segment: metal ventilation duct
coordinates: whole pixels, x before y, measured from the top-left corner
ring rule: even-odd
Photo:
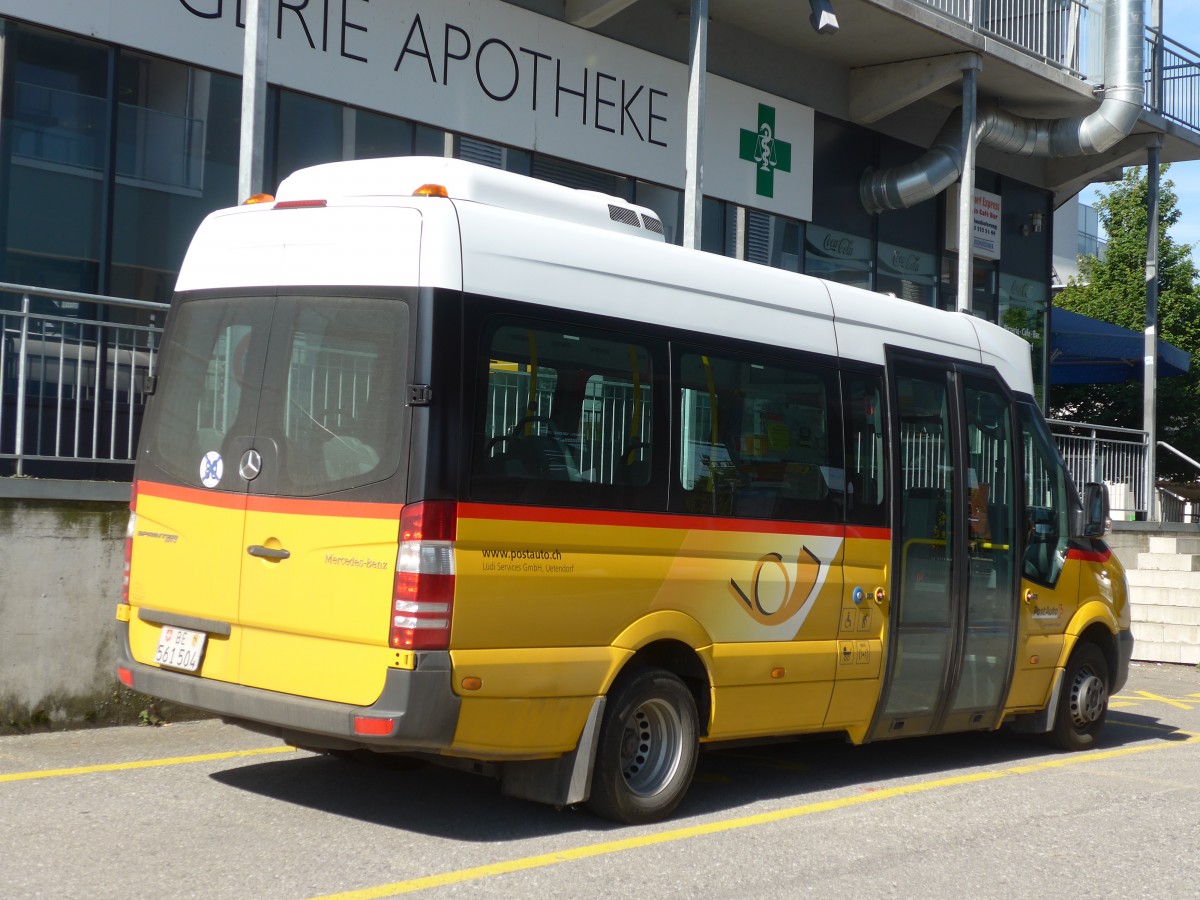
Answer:
[[[1104,99],[1098,109],[1088,115],[1054,120],[1026,119],[996,108],[980,112],[977,123],[977,143],[1014,155],[1054,157],[1089,155],[1105,151],[1130,133],[1137,121],[1144,102],[1144,31],[1143,0],[1109,0],[1105,5],[1105,30]],[[866,172],[859,186],[863,206],[872,214],[891,209],[906,208],[935,196],[960,179],[962,164],[962,108],[953,112],[927,152],[912,163],[886,170]]]

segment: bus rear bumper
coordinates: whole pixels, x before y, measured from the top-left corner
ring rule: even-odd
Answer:
[[[377,701],[365,707],[307,698],[202,678],[196,675],[158,668],[133,661],[129,645],[127,623],[118,622],[119,667],[130,672],[133,690],[203,710],[257,732],[275,736],[290,744],[315,749],[348,749],[364,747],[384,751],[437,751],[452,745],[462,702],[452,689],[449,652],[419,652],[415,669],[388,669],[383,689]],[[364,734],[355,728],[365,718],[371,731],[387,732]]]

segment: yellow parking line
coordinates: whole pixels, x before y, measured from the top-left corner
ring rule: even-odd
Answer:
[[[295,748],[287,746],[274,747],[188,756],[68,768],[41,770],[4,774],[0,774],[0,783],[68,776],[158,767],[201,762],[216,761],[262,755],[295,752]]]
[[[1181,701],[1175,700],[1145,691],[1140,690],[1135,693],[1146,699],[1157,701],[1185,710],[1190,710],[1194,708],[1193,705],[1188,704]]]
[[[1031,764],[905,785],[769,812],[577,847],[539,855],[503,861],[455,871],[325,896],[317,900],[371,900],[569,862],[793,819],[799,817],[951,787],[1022,775],[1084,763],[1100,761],[1200,742],[1200,735],[1189,734],[1187,740],[1178,742],[1162,742],[1098,752],[1070,754]]]

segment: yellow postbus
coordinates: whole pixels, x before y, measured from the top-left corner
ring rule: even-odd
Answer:
[[[1093,745],[1132,654],[1125,574],[1104,543],[1108,496],[1094,484],[1081,502],[1034,403],[1028,344],[986,321],[668,244],[650,209],[454,160],[412,158],[328,164],[293,174],[272,201],[214,213],[200,226],[182,268],[138,449],[124,598],[117,608],[121,681],[137,690],[201,708],[306,749],[410,754],[496,775],[505,794],[560,805],[580,803],[618,822],[649,822],[670,815],[689,788],[700,745],[821,733],[844,735],[851,743],[1010,726],[1072,750]]]

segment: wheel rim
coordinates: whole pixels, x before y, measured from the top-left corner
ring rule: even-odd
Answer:
[[[621,771],[632,793],[645,797],[658,793],[670,783],[680,763],[683,745],[683,727],[681,717],[670,703],[653,698],[637,707],[626,722],[621,743]]]
[[[1070,711],[1073,725],[1083,730],[1101,720],[1106,708],[1106,689],[1104,680],[1087,666],[1080,670],[1071,686]]]

